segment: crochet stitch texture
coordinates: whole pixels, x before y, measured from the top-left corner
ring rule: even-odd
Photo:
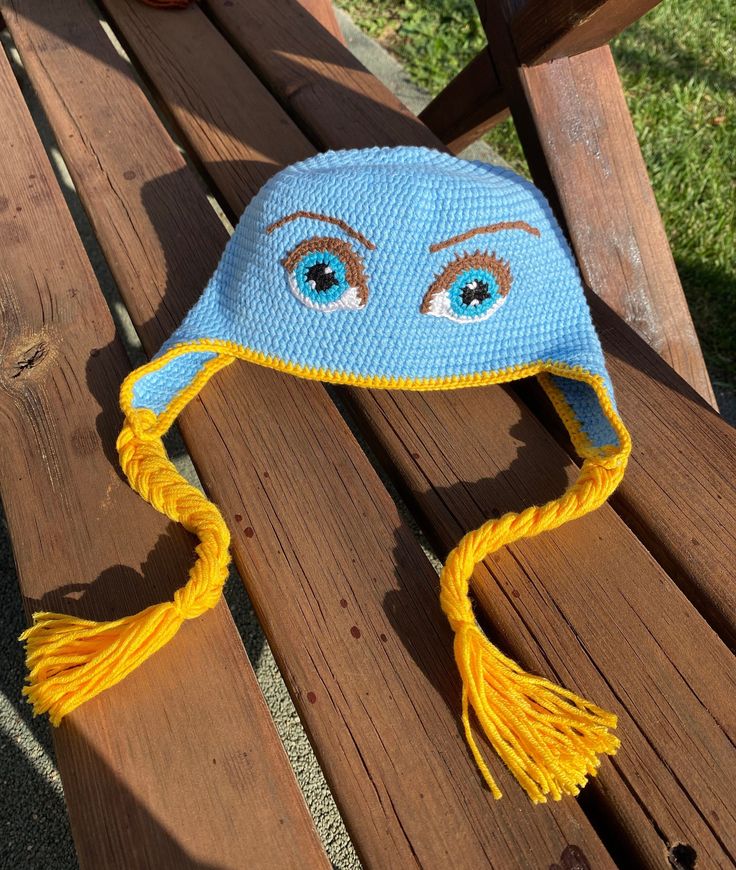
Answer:
[[[199,536],[198,559],[175,599],[114,623],[94,623],[56,614],[35,614],[35,624],[25,634],[31,672],[27,692],[36,712],[49,712],[55,724],[76,706],[122,678],[174,635],[182,623],[216,604],[227,572],[229,532],[215,506],[180,479],[159,441],[181,410],[218,370],[239,358],[307,378],[359,386],[426,390],[498,383],[536,374],[568,430],[583,463],[578,480],[558,499],[492,520],[467,534],[449,556],[441,577],[441,604],[455,633],[455,658],[463,681],[462,717],[469,746],[494,796],[501,794],[476,744],[468,715],[471,707],[490,742],[534,802],[576,793],[599,765],[599,755],[616,752],[615,717],[545,679],[527,674],[488,642],[474,619],[468,586],[475,564],[503,545],[555,527],[600,505],[621,480],[630,450],[630,438],[616,410],[612,389],[573,255],[543,195],[532,184],[507,169],[469,162],[430,149],[406,147],[327,152],[284,169],[269,181],[247,207],[204,294],[154,359],[127,377],[120,394],[126,421],[118,443],[120,461],[132,486],[152,504]]]

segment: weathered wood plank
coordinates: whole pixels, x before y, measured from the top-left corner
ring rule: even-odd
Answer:
[[[522,63],[535,64],[556,58],[573,56],[603,45],[656,5],[659,0],[577,0],[573,2],[551,2],[547,0],[516,0],[512,5],[511,30],[517,55]],[[451,151],[457,154],[509,115],[508,102],[493,65],[491,56],[486,46],[446,86],[420,114],[420,118]]]
[[[256,76],[247,68],[214,27],[201,20],[205,16],[195,7],[172,14],[166,10],[140,9],[138,4],[120,3],[113,8],[121,24],[121,36],[124,44],[149,52],[146,59],[156,74],[156,86],[163,95],[167,111],[200,151],[216,148],[221,159],[206,168],[216,186],[230,186],[247,190],[257,189],[279,168],[309,156],[311,148],[303,138],[293,135],[294,124],[284,112],[273,111],[274,98]],[[207,104],[210,93],[218,93],[220,121],[215,120]],[[183,83],[189,81],[193,68],[197,73],[197,88],[183,87]],[[149,30],[163,35],[153,44],[147,34]],[[249,143],[247,159],[242,159],[242,142]],[[319,32],[322,28],[313,21],[312,26]],[[209,58],[206,64],[201,62],[202,57]]]
[[[729,736],[734,725],[728,714],[703,714],[703,703],[715,710],[728,708],[728,688],[721,691],[712,671],[729,684],[733,660],[686,600],[608,508],[557,536],[524,544],[493,558],[492,571],[479,570],[477,585],[479,596],[504,633],[505,642],[532,668],[552,671],[566,682],[622,711],[622,731],[627,748],[591,791],[621,835],[618,847],[629,862],[663,864],[669,847],[678,842],[694,843],[704,859],[723,864],[724,854],[712,825],[692,809],[692,801],[725,819],[724,826],[732,837],[734,822],[717,785],[709,786],[702,769],[717,770],[735,763]],[[522,407],[501,390],[493,389],[439,396],[345,391],[346,398],[408,495],[420,509],[441,549],[446,549],[467,528],[478,524],[492,508],[513,507],[551,497],[561,490],[566,458]],[[179,98],[167,88],[168,77],[159,70],[157,41],[166,37],[152,26],[135,28],[134,52],[155,85],[160,81],[166,101]],[[231,185],[220,189],[234,214],[240,211],[253,192]],[[204,167],[217,166],[220,156],[213,136],[203,146],[190,138]],[[694,762],[690,734],[695,727],[714,753],[705,761]],[[133,32],[127,24],[128,6],[118,0],[109,0],[108,9],[126,34]],[[207,100],[200,91],[200,102],[210,107],[212,123],[229,124],[214,92]],[[675,708],[680,729],[661,736],[661,709]],[[177,79],[179,88],[199,92],[198,78]],[[588,581],[581,586],[570,581],[570,564]],[[248,160],[249,143],[241,142],[239,160]],[[669,614],[659,615],[663,593],[668,598]],[[628,578],[633,570],[640,585],[631,591]],[[688,641],[681,643],[681,626],[688,626]],[[486,443],[495,444],[492,458],[488,456]],[[606,553],[601,554],[598,540],[606,540]],[[519,440],[524,444],[523,454],[517,455]],[[582,641],[588,657],[579,656]],[[639,618],[646,613],[646,628]]]
[[[736,589],[733,580],[736,557],[736,430],[711,409],[703,406],[703,399],[662,360],[652,354],[640,336],[618,324],[609,329],[616,317],[602,302],[591,294],[589,299],[610,364],[622,385],[618,392],[618,405],[638,446],[622,486],[613,497],[616,509],[733,650],[736,646]]]
[[[511,26],[515,46],[519,59],[526,64],[535,64],[557,58],[572,56],[604,45],[619,33],[655,6],[659,0],[513,0],[514,9]]]
[[[486,30],[497,73],[508,100],[534,181],[543,189],[566,226],[584,277],[590,286],[710,403],[715,406],[715,400],[692,322],[610,50],[606,46],[576,57],[534,67],[521,66],[502,16],[505,8],[500,0],[480,0],[477,4]]]
[[[205,4],[208,13],[236,47],[246,55],[250,66],[289,109],[289,113],[310,140],[324,148],[335,147],[330,141],[339,141],[341,148],[362,147],[385,144],[384,130],[398,141],[437,147],[437,141],[422,123],[343,46],[307,15],[296,0],[277,0],[273,3],[229,5],[228,0],[215,0]]]
[[[460,152],[509,115],[507,101],[495,73],[490,53],[485,47],[430,103],[419,115],[420,120],[455,154]]]
[[[128,367],[126,355],[4,53],[0,50],[0,240],[0,442],[0,483],[26,610],[60,608],[98,619],[127,614],[171,594],[172,580],[187,570],[191,555],[189,536],[146,508],[119,476],[113,450],[120,420],[115,396]],[[329,866],[225,603],[205,618],[182,628],[180,642],[145,665],[123,685],[71,714],[54,734],[76,846],[84,868],[204,866],[241,867],[244,853],[259,867]]]
[[[715,401],[699,344],[644,163],[611,52],[607,46],[581,56],[522,71],[526,101],[542,142],[544,161],[551,172],[567,226],[586,281],[605,300],[714,407]],[[529,158],[532,174],[535,157]]]
[[[607,853],[575,802],[532,809],[504,771],[499,776],[507,796],[497,804],[483,788],[457,730],[458,685],[447,628],[438,608],[436,575],[322,386],[241,364],[223,372],[181,418],[181,428],[204,483],[233,526],[235,558],[362,858],[375,866],[548,866],[572,843],[580,847],[594,866],[612,866]],[[17,2],[8,22],[51,121],[82,198],[148,351],[154,350],[197,297],[225,241],[225,232],[138,88],[132,83],[87,7],[78,0],[59,10],[41,2]]]

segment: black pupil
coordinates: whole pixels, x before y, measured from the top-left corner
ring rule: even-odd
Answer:
[[[461,297],[463,305],[468,306],[479,304],[488,299],[490,295],[488,283],[480,280],[475,279],[467,283],[462,289]]]
[[[329,264],[321,262],[317,262],[309,267],[306,274],[307,281],[314,290],[320,293],[326,292],[339,282]]]

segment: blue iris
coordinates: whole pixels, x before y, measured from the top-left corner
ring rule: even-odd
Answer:
[[[454,314],[460,317],[478,317],[487,313],[501,298],[498,281],[494,274],[490,270],[479,268],[472,268],[461,273],[452,284],[448,291],[450,307]]]
[[[331,251],[310,251],[299,260],[294,271],[296,285],[300,293],[307,299],[319,305],[325,305],[333,303],[340,299],[349,288],[349,284],[346,274],[346,267],[343,261]]]

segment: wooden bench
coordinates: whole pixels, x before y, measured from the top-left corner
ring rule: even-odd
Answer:
[[[183,413],[179,427],[203,484],[232,527],[234,559],[363,864],[373,867],[726,867],[736,854],[734,711],[736,436],[701,396],[711,396],[691,344],[670,353],[697,392],[603,302],[591,297],[622,412],[636,445],[627,476],[611,504],[575,523],[493,555],[475,574],[474,590],[489,630],[511,656],[619,713],[622,748],[576,800],[533,807],[500,764],[493,765],[505,797],[496,803],[483,786],[458,730],[459,691],[449,631],[438,607],[436,572],[364,449],[366,443],[440,555],[490,513],[556,496],[574,472],[571,448],[533,387],[422,394],[343,389],[333,391],[253,366],[231,365]],[[441,143],[363,68],[331,32],[291,0],[213,0],[173,13],[126,0],[102,0],[100,10],[136,65],[122,60],[87,0],[0,0],[2,12],[146,354],[153,354],[199,295],[227,240],[227,230],[209,202],[200,174],[232,222],[274,171],[321,148]],[[192,555],[188,537],[143,504],[121,479],[113,447],[120,422],[116,392],[130,365],[8,63],[0,53],[0,343],[0,484],[26,608],[51,607],[107,619],[169,597]],[[79,862],[86,867],[317,867],[329,865],[226,605],[184,626],[173,642],[123,682],[70,715],[54,735]],[[527,68],[524,59],[549,56],[547,43],[518,56],[524,25],[490,1],[481,11],[492,41],[495,81],[519,126],[532,170],[565,222],[587,280],[596,291],[618,284],[623,300],[659,297],[683,314],[634,139],[610,131],[623,116],[605,46],[576,58]],[[581,130],[610,125],[594,159],[563,139],[573,117]],[[624,233],[641,255],[613,262]],[[623,4],[586,2],[592,17]],[[592,45],[612,34],[603,26]],[[613,231],[605,220],[616,203]]]

